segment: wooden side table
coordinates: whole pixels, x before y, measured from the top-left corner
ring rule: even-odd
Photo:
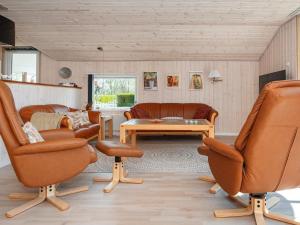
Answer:
[[[112,116],[101,116],[101,135],[100,140],[105,140],[106,134],[106,126],[108,126],[108,136],[111,140],[113,137],[113,120]]]

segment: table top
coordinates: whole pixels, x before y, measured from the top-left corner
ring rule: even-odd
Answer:
[[[215,126],[208,121],[209,120],[204,119],[200,119],[194,120],[196,119],[191,120],[179,119],[165,119],[159,122],[154,122],[153,120],[147,119],[132,119],[122,123],[121,126],[126,127],[134,126],[134,127],[138,126],[145,127],[151,127],[155,126],[159,127],[164,126],[162,127],[171,126],[169,127],[176,126],[181,126],[179,127],[186,126]]]

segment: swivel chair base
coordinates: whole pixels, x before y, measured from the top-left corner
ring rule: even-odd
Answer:
[[[63,191],[57,191],[55,185],[48,185],[50,186],[40,187],[39,190],[38,194],[34,193],[11,193],[8,197],[13,200],[30,200],[30,201],[18,207],[7,212],[5,213],[6,217],[11,218],[37,205],[45,201],[47,201],[57,208],[62,211],[66,210],[70,208],[69,204],[57,197],[65,196],[67,195],[76,193],[86,191],[88,190],[88,186],[84,186],[75,188],[71,188]]]
[[[113,166],[112,178],[110,179],[104,179],[99,177],[95,177],[94,180],[96,182],[103,182],[110,181],[110,183],[105,187],[103,191],[106,193],[107,193],[111,192],[118,183],[126,183],[137,184],[141,184],[143,183],[143,179],[132,178],[128,178],[126,177],[127,173],[126,173],[124,168],[124,164],[122,161],[121,157],[115,157],[115,162]]]
[[[267,195],[264,194],[260,195],[250,195],[250,203],[247,207],[243,208],[236,209],[220,210],[215,210],[214,213],[215,217],[219,218],[238,217],[253,215],[254,215],[255,219],[257,225],[265,225],[265,222],[264,217],[265,217],[287,223],[296,225],[300,225],[300,222],[295,221],[285,216],[269,212],[268,208],[270,208],[269,204],[269,202],[271,206],[271,207],[278,203],[279,199],[275,199],[274,197],[270,199],[270,202],[265,199]]]

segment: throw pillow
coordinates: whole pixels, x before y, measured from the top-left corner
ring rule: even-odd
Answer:
[[[207,119],[211,110],[210,108],[198,108],[193,117],[193,119]]]
[[[71,120],[72,124],[72,128],[74,129],[78,129],[80,126],[89,125],[90,123],[87,111],[77,111],[73,112],[68,112],[64,114]]]
[[[132,108],[131,111],[133,115],[134,118],[141,119],[151,119],[151,117],[148,112],[142,109],[134,108]]]
[[[33,123],[27,122],[22,126],[24,127],[22,127],[24,131],[28,137],[30,143],[44,142],[44,139],[43,138],[38,131],[32,124]]]

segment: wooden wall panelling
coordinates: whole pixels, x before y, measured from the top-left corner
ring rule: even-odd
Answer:
[[[258,94],[258,81],[259,67],[258,62],[254,61],[147,61],[99,62],[81,62],[57,61],[57,66],[51,66],[51,68],[56,68],[56,70],[61,67],[66,66],[71,68],[73,72],[70,81],[75,82],[83,87],[82,94],[82,105],[86,104],[87,100],[87,74],[92,73],[115,75],[113,74],[134,75],[137,77],[138,87],[138,102],[202,102],[213,106],[220,112],[220,116],[217,122],[217,133],[235,134],[238,132],[250,109],[254,101]],[[159,91],[143,91],[143,71],[157,71],[159,75]],[[204,85],[204,89],[197,91],[193,91],[189,90],[189,71],[203,71],[204,75],[203,79]],[[181,84],[179,89],[170,89],[166,88],[166,75],[170,73],[177,73],[181,75]],[[218,69],[225,79],[221,82],[212,83],[207,78],[209,72],[214,69]],[[60,79],[56,76],[46,77],[47,82],[58,83]],[[55,71],[50,73],[54,75]]]
[[[298,72],[297,43],[297,18],[295,17],[280,27],[261,57],[260,60],[260,74],[264,74],[274,72],[280,70],[286,70],[288,79],[298,79]]]

